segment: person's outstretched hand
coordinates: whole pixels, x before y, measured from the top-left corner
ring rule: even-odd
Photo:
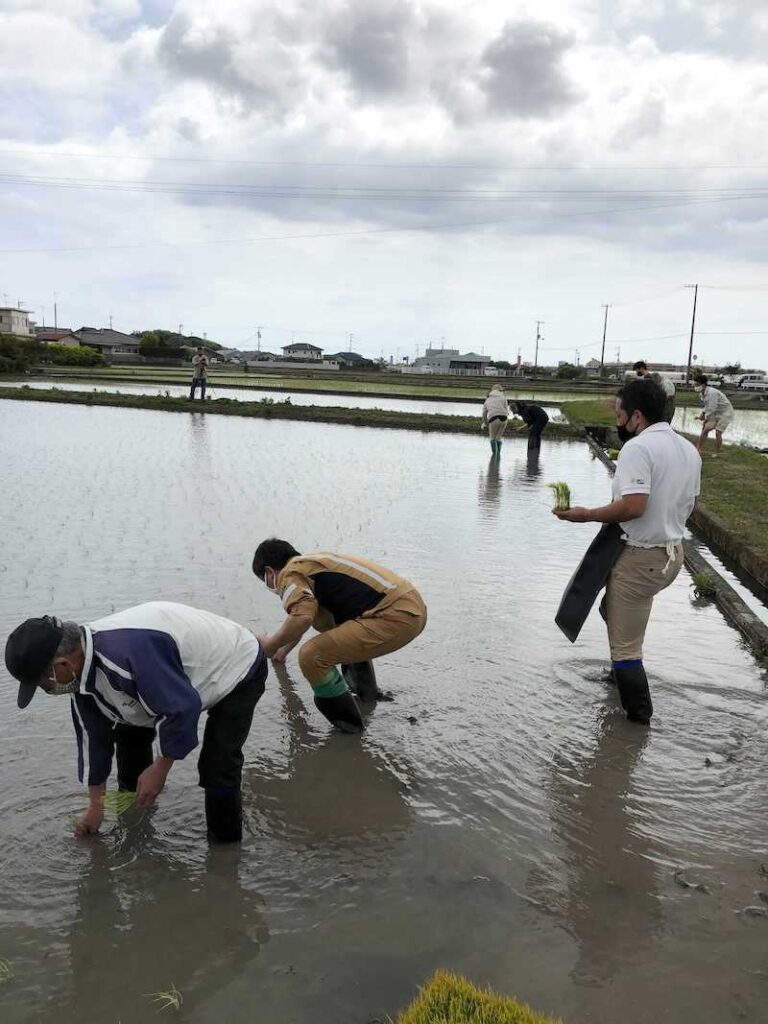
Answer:
[[[74,834],[76,838],[82,838],[88,835],[96,834],[99,830],[104,818],[104,810],[102,805],[92,803],[85,812],[76,821],[74,827]]]
[[[585,523],[590,521],[589,516],[589,509],[582,507],[574,507],[566,510],[562,509],[553,509],[553,514],[558,518],[564,521],[579,523]]]

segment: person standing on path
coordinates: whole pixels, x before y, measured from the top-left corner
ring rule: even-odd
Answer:
[[[718,389],[709,384],[707,375],[701,375],[695,378],[694,385],[704,404],[704,408],[699,417],[703,425],[696,449],[701,453],[707,437],[714,429],[715,433],[715,450],[713,457],[719,457],[723,444],[723,434],[732,423],[734,412],[733,407],[728,398]]]
[[[198,746],[198,724],[202,711],[208,711],[203,743],[198,761],[199,785],[205,790],[205,810],[209,837],[216,842],[236,842],[242,838],[241,780],[244,745],[250,730],[255,706],[264,691],[269,664],[253,632],[233,621],[183,604],[152,601],[83,625],[49,616],[28,619],[13,631],[6,643],[5,662],[9,672],[19,681],[18,707],[26,708],[39,688],[50,695],[71,695],[73,722],[77,740],[80,781],[89,787],[89,807],[74,826],[77,837],[97,832],[104,818],[103,800],[115,753],[117,762],[119,789],[136,793],[138,807],[150,807],[163,789],[173,763],[186,757]],[[159,754],[152,758],[155,735]]]
[[[364,726],[360,711],[351,691],[365,704],[388,698],[379,691],[371,660],[401,649],[417,637],[425,628],[428,612],[414,584],[379,564],[355,556],[332,553],[301,554],[288,542],[272,537],[258,545],[251,565],[254,574],[281,598],[286,617],[280,628],[271,635],[258,637],[266,656],[280,663],[312,626],[319,632],[299,649],[299,667],[313,689],[315,706],[337,728],[345,732],[361,732]]]
[[[549,421],[549,416],[541,406],[523,401],[515,401],[515,410],[524,423],[515,429],[528,429],[528,451],[538,451],[541,446],[541,436]]]
[[[633,364],[633,370],[638,377],[651,379],[661,386],[665,394],[665,404],[664,421],[671,424],[674,415],[676,402],[676,390],[674,382],[665,374],[658,371],[650,372],[645,361],[640,360]]]
[[[502,444],[502,438],[507,425],[509,414],[509,406],[501,384],[494,384],[491,389],[483,405],[482,413],[481,430],[487,427],[489,436],[492,453],[495,457],[500,457]]]
[[[628,719],[647,725],[654,711],[643,661],[643,642],[655,595],[673,583],[683,565],[682,542],[688,520],[700,492],[701,460],[693,444],[673,430],[664,419],[665,393],[655,382],[638,379],[624,385],[616,401],[617,429],[624,444],[618,457],[613,484],[613,501],[599,508],[574,507],[566,511],[553,510],[558,519],[578,523],[620,523],[626,544],[610,572],[603,605],[612,661],[612,674]]]
[[[203,347],[198,347],[196,354],[192,357],[193,375],[189,396],[190,400],[194,400],[197,387],[200,386],[201,400],[205,400],[206,387],[207,381],[207,370],[208,360]]]

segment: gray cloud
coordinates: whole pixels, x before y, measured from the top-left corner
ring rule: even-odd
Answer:
[[[349,77],[356,91],[363,96],[378,97],[404,91],[411,76],[411,60],[409,50],[409,37],[413,31],[416,18],[413,7],[404,0],[384,0],[375,4],[362,5],[350,2],[328,28],[322,53],[326,63],[345,72]]]
[[[576,93],[562,66],[562,57],[572,44],[572,36],[542,22],[521,21],[507,24],[499,35],[483,52],[484,86],[490,108],[500,113],[525,118],[546,116],[576,101]]]

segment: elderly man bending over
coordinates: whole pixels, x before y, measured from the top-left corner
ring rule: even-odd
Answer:
[[[242,836],[241,780],[244,744],[248,736],[256,703],[264,691],[268,665],[256,637],[244,627],[219,615],[171,602],[146,603],[81,626],[49,616],[25,620],[8,638],[4,655],[8,671],[19,681],[18,706],[26,708],[39,688],[50,695],[70,695],[79,753],[79,777],[89,788],[89,807],[76,823],[75,834],[81,836],[98,831],[104,816],[103,799],[116,752],[119,789],[137,792],[139,807],[148,807],[157,798],[175,761],[185,758],[198,746],[198,724],[202,711],[208,712],[198,765],[200,786],[205,790],[205,807],[209,838],[221,842],[239,841]],[[157,734],[158,755],[153,758],[153,742]]]

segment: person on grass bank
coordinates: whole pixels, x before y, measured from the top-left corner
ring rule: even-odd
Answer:
[[[619,437],[624,443],[617,460],[611,503],[598,508],[575,507],[568,510],[553,510],[559,519],[576,523],[619,523],[626,543],[609,574],[603,605],[612,662],[612,675],[628,718],[647,725],[654,711],[643,661],[643,642],[655,595],[673,583],[683,565],[682,542],[688,520],[700,490],[701,460],[694,446],[664,420],[666,394],[655,382],[639,379],[626,383],[615,400]]]
[[[493,457],[500,457],[502,444],[502,438],[507,425],[509,414],[509,407],[501,384],[494,384],[485,400],[482,411],[481,429],[487,428]]]
[[[25,708],[39,689],[50,695],[70,695],[77,743],[79,779],[89,787],[89,807],[74,826],[77,837],[97,832],[104,818],[103,800],[115,753],[119,789],[136,793],[138,807],[150,807],[162,790],[174,762],[186,758],[198,745],[198,724],[202,711],[207,711],[203,743],[198,761],[199,785],[205,790],[205,813],[210,839],[220,842],[238,842],[242,836],[241,780],[244,745],[250,730],[255,706],[264,691],[269,664],[254,634],[234,621],[184,605],[152,601],[83,625],[49,616],[27,619],[8,637],[4,657],[9,672],[19,681],[18,707]],[[158,742],[158,755],[153,757],[154,738]]]
[[[207,370],[208,360],[203,347],[198,347],[196,354],[192,357],[193,376],[190,388],[189,400],[194,400],[197,387],[200,388],[200,399],[205,401],[207,381]]]
[[[364,725],[354,694],[364,704],[387,698],[378,688],[371,660],[402,648],[416,638],[426,626],[427,610],[420,595],[411,582],[374,562],[353,556],[334,553],[300,554],[290,543],[273,537],[258,545],[252,563],[253,573],[281,598],[286,617],[280,628],[272,634],[258,638],[267,657],[281,663],[312,626],[319,632],[299,648],[299,667],[313,689],[315,706],[336,728],[350,733],[363,731]]]
[[[671,424],[674,415],[676,403],[676,390],[674,382],[665,374],[657,371],[653,372],[649,371],[646,361],[640,360],[633,364],[633,369],[636,375],[640,378],[653,380],[662,387],[665,394],[665,406],[664,421]]]
[[[514,406],[523,423],[515,429],[528,429],[528,452],[540,451],[542,434],[549,422],[549,416],[541,406],[526,401],[515,401]]]
[[[733,407],[728,398],[718,389],[710,385],[705,375],[700,375],[695,378],[694,385],[697,392],[701,397],[704,408],[699,418],[702,422],[702,428],[697,447],[700,453],[709,434],[715,430],[715,449],[713,457],[719,457],[723,444],[723,434],[732,423],[734,412]]]

